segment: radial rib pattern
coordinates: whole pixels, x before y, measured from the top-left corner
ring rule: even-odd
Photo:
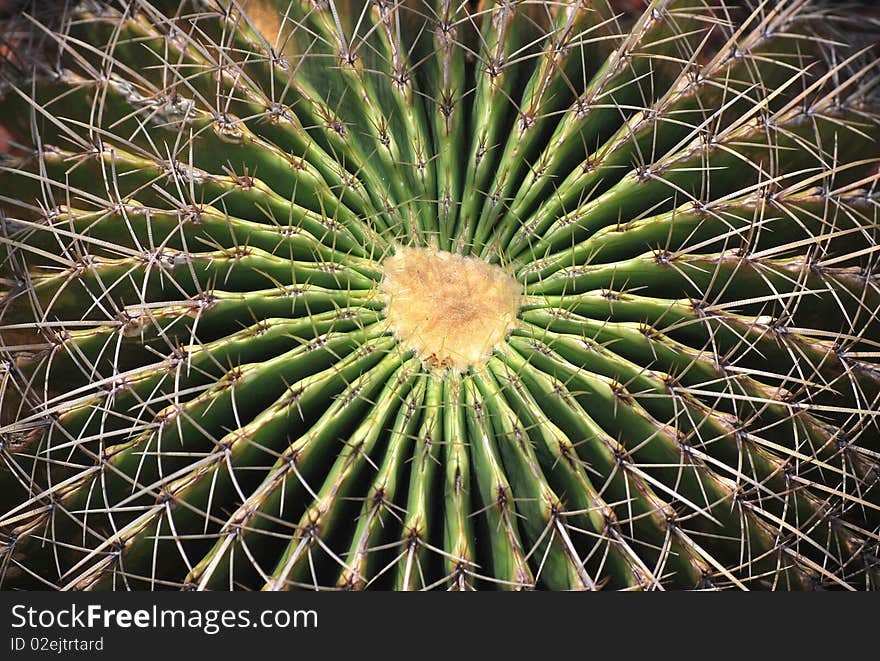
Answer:
[[[741,3],[653,0],[635,17],[596,1],[119,0],[71,3],[61,14],[23,19],[0,68],[0,120],[11,136],[0,159],[0,587],[63,589],[809,589],[875,589],[880,579],[880,93],[877,51],[861,47],[853,25],[806,0]],[[457,369],[431,360],[400,340],[386,313],[383,263],[404,249],[454,253],[494,264],[516,281],[519,310],[505,337],[481,360]]]

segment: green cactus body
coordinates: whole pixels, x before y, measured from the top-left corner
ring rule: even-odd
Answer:
[[[0,120],[12,137],[0,163],[0,359],[0,538],[2,587],[98,589],[509,589],[876,588],[880,577],[880,279],[880,125],[876,50],[860,49],[841,17],[801,0],[738,7],[690,1],[653,0],[639,17],[622,16],[604,1],[455,3],[448,0],[392,2],[134,0],[72,4],[60,19],[33,20],[3,64]]]

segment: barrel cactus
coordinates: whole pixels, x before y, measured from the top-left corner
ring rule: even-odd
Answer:
[[[92,0],[14,19],[2,51],[0,189],[0,587],[34,589],[875,589],[880,575],[880,83],[875,24],[808,0],[765,2],[653,0],[633,14],[606,0],[462,2],[447,0]]]

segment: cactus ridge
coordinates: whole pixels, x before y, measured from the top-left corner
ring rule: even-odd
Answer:
[[[0,587],[53,589],[876,589],[880,581],[880,57],[872,45],[880,24],[851,20],[813,0],[753,1],[653,0],[634,18],[604,0],[463,2],[444,0],[92,0],[68,3],[61,14],[23,16],[10,28],[0,67],[0,122],[8,132],[0,177]],[[516,283],[516,316],[483,358],[462,364],[429,357],[401,340],[390,320],[385,265],[420,252],[480,260]],[[451,275],[444,295],[482,300]]]

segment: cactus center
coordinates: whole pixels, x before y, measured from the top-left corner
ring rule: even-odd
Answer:
[[[387,302],[386,316],[395,335],[406,348],[414,350],[424,364],[437,369],[449,368],[464,371],[470,366],[483,363],[514,326],[520,298],[520,286],[504,269],[476,258],[427,248],[400,248],[383,262],[384,277],[380,286]]]

